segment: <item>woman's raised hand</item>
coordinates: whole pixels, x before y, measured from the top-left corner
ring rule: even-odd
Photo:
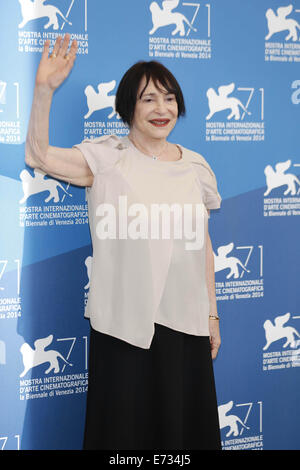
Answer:
[[[68,53],[70,34],[66,34],[63,40],[60,35],[56,40],[51,55],[49,56],[50,39],[45,42],[41,59],[36,76],[36,85],[46,87],[53,91],[61,85],[63,81],[67,78],[74,64],[75,59],[78,46],[77,41],[73,40]]]

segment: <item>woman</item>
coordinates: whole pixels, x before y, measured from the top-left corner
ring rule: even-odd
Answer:
[[[65,149],[50,146],[48,137],[49,115],[53,93],[70,73],[76,57],[77,43],[73,41],[68,52],[70,36],[66,34],[64,39],[58,38],[49,57],[49,41],[46,41],[37,74],[32,108],[26,144],[26,163],[33,168],[38,168],[52,176],[75,185],[87,187],[89,218],[93,247],[93,261],[88,303],[85,315],[90,318],[91,326],[88,391],[84,449],[221,449],[212,359],[216,357],[220,344],[220,337],[215,293],[213,252],[208,230],[209,209],[219,208],[221,202],[214,173],[203,157],[183,147],[168,142],[167,137],[185,110],[182,92],[175,78],[165,67],[155,62],[139,62],[129,69],[121,80],[116,97],[116,110],[130,129],[128,137],[106,136]],[[199,222],[197,246],[187,249],[182,238],[170,237],[139,237],[134,229],[145,227],[146,216],[144,211],[138,223],[122,219],[121,214],[124,203],[129,204],[128,217],[135,215],[137,207],[152,209],[154,204],[177,204],[177,210],[187,203],[200,209],[196,219],[193,212],[186,220]]]

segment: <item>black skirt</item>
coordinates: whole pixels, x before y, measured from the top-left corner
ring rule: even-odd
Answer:
[[[155,332],[150,349],[143,349],[116,338],[91,329],[89,368],[89,384],[87,398],[86,422],[84,440],[84,450],[221,450],[221,445],[215,386],[209,338],[182,333],[159,324],[155,324]]]

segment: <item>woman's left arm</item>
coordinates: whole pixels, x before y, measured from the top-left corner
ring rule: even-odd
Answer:
[[[215,286],[214,256],[213,253],[212,245],[208,230],[207,231],[206,258],[206,281],[208,292],[210,307],[209,315],[218,316],[217,309]],[[220,332],[219,327],[219,320],[211,318],[209,318],[209,326],[211,349],[212,359],[215,359],[218,353],[218,350],[221,344]]]

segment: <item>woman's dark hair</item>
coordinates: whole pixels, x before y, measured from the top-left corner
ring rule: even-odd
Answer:
[[[155,86],[159,89],[163,87],[165,89],[170,93],[175,95],[178,107],[178,117],[185,115],[185,107],[183,95],[180,87],[177,81],[171,72],[167,68],[157,61],[139,61],[126,71],[120,82],[116,95],[115,107],[123,122],[130,126],[133,118],[137,98],[141,98],[151,78],[153,81]],[[146,80],[146,84],[139,97],[136,96],[142,79],[145,75]]]

